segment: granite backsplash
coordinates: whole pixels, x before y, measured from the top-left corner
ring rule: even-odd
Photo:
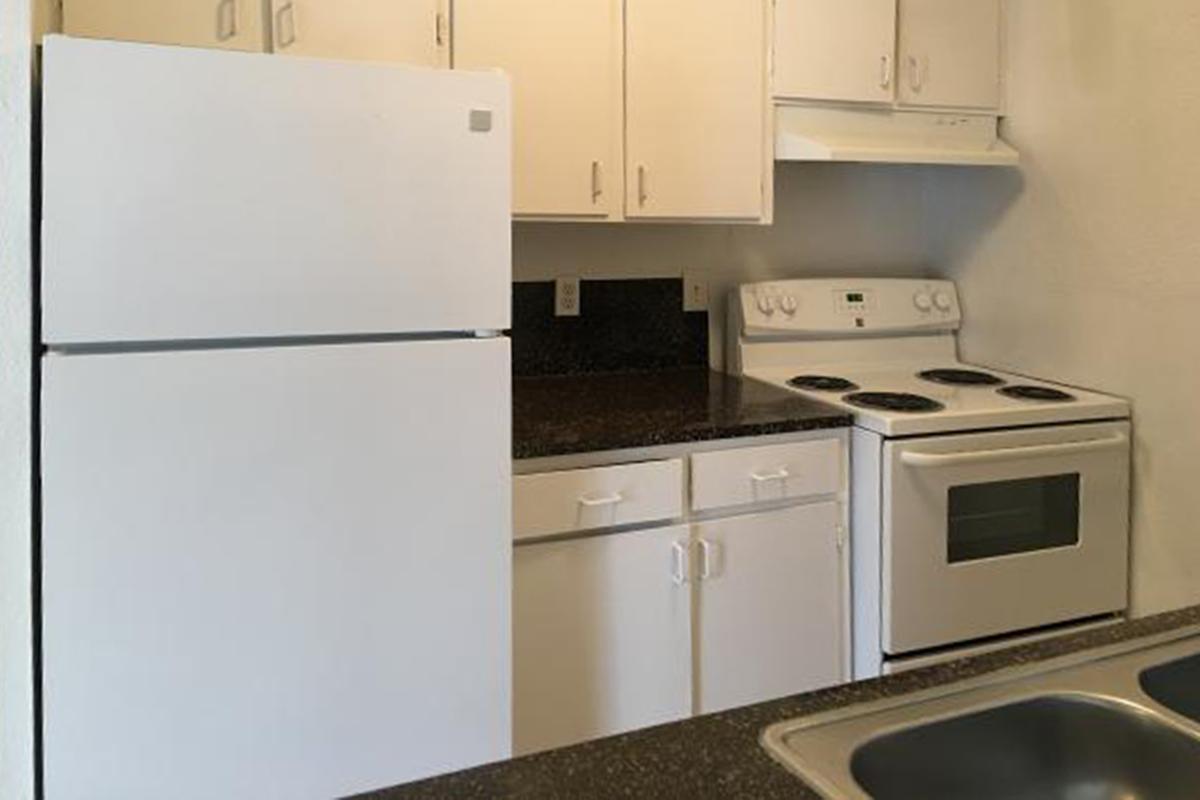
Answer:
[[[677,279],[587,280],[580,282],[580,317],[558,317],[554,315],[555,287],[553,282],[518,282],[513,285],[513,326],[511,332],[514,376],[521,377],[575,374],[634,372],[708,367],[708,313],[683,311],[683,280]]]

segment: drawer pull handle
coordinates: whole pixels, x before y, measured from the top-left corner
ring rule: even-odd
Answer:
[[[609,495],[595,498],[589,497],[580,497],[578,501],[580,505],[586,508],[596,508],[616,505],[624,501],[623,494],[616,492]]]
[[[774,472],[769,473],[751,472],[751,479],[757,484],[779,481],[785,481],[791,477],[789,471],[785,466]]]

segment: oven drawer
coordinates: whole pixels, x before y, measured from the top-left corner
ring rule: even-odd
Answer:
[[[682,460],[668,460],[517,476],[514,480],[514,531],[516,539],[521,539],[593,529],[680,518],[683,513],[683,495]]]
[[[691,456],[692,478],[692,509],[698,511],[773,501],[834,494],[839,491],[842,472],[842,443],[837,439],[823,440],[695,454]]]

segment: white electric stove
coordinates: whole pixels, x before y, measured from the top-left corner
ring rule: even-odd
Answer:
[[[852,279],[785,281],[742,286],[731,299],[728,358],[731,370],[842,408],[854,415],[851,451],[855,677],[863,678],[1112,618],[1127,607],[1128,520],[1130,407],[1123,399],[958,361],[956,334],[962,320],[954,284],[927,280]]]

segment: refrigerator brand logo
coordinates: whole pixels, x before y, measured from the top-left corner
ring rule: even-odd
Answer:
[[[471,109],[469,115],[469,130],[473,132],[490,132],[492,129],[492,111],[485,109]]]

